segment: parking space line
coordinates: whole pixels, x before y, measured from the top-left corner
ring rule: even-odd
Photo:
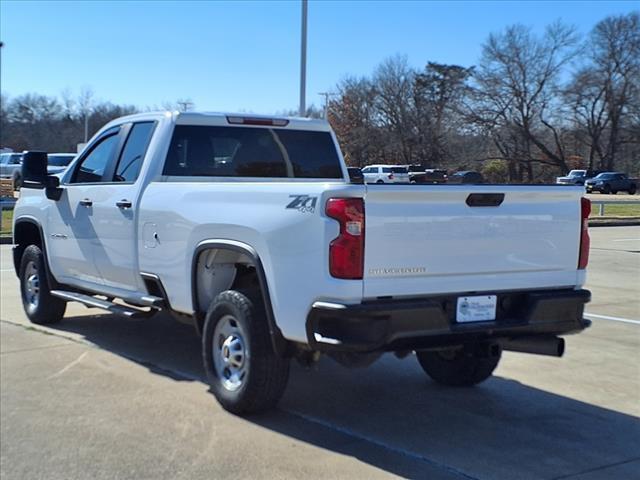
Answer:
[[[640,320],[627,319],[625,318],[600,315],[585,312],[584,316],[603,320],[616,321],[624,323],[628,323],[633,324],[640,325]]]

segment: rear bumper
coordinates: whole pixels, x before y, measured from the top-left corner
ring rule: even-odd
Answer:
[[[456,302],[459,295],[449,295],[407,300],[379,300],[353,305],[316,302],[307,317],[307,335],[309,344],[317,350],[363,352],[426,348],[495,339],[512,339],[522,337],[558,335],[581,331],[590,325],[590,321],[583,318],[584,305],[590,301],[591,293],[587,290],[563,289],[493,293],[498,297],[496,320],[461,324],[455,321]]]

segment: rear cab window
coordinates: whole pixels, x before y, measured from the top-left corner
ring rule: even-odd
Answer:
[[[164,168],[163,174],[169,176],[244,177],[276,178],[329,179],[340,179],[344,178],[338,154],[330,132],[286,129],[282,128],[263,128],[249,127],[177,125],[174,131]]]

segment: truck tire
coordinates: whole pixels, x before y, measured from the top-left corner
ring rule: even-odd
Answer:
[[[19,273],[21,297],[25,313],[32,323],[43,325],[56,323],[63,319],[67,302],[51,295],[47,277],[46,264],[43,253],[37,245],[29,245],[24,251],[21,259]]]
[[[289,377],[289,359],[279,356],[274,350],[271,340],[263,303],[257,294],[232,290],[228,290],[221,293],[213,300],[207,312],[204,325],[202,340],[203,363],[212,392],[223,408],[235,414],[247,414],[265,411],[275,407],[283,394]]]
[[[437,383],[450,386],[471,386],[482,382],[490,377],[497,366],[501,357],[501,352],[498,347],[490,355],[492,348],[479,348],[475,345],[467,345],[462,348],[436,351],[420,351],[416,352],[417,359],[425,372]]]

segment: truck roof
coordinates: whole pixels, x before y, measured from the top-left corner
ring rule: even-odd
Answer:
[[[157,111],[155,112],[148,112],[130,115],[116,119],[109,123],[106,127],[132,121],[157,120],[168,117],[173,117],[176,124],[185,125],[224,126],[239,125],[238,120],[245,119],[245,125],[274,128],[282,128],[302,130],[332,131],[327,121],[322,119],[315,119],[299,117],[293,117],[274,115],[262,115],[246,113],[218,112],[181,112]],[[263,123],[270,120],[276,120],[275,125],[270,125]],[[284,125],[278,125],[278,121],[284,123]],[[255,120],[255,123],[251,123],[250,120]]]

